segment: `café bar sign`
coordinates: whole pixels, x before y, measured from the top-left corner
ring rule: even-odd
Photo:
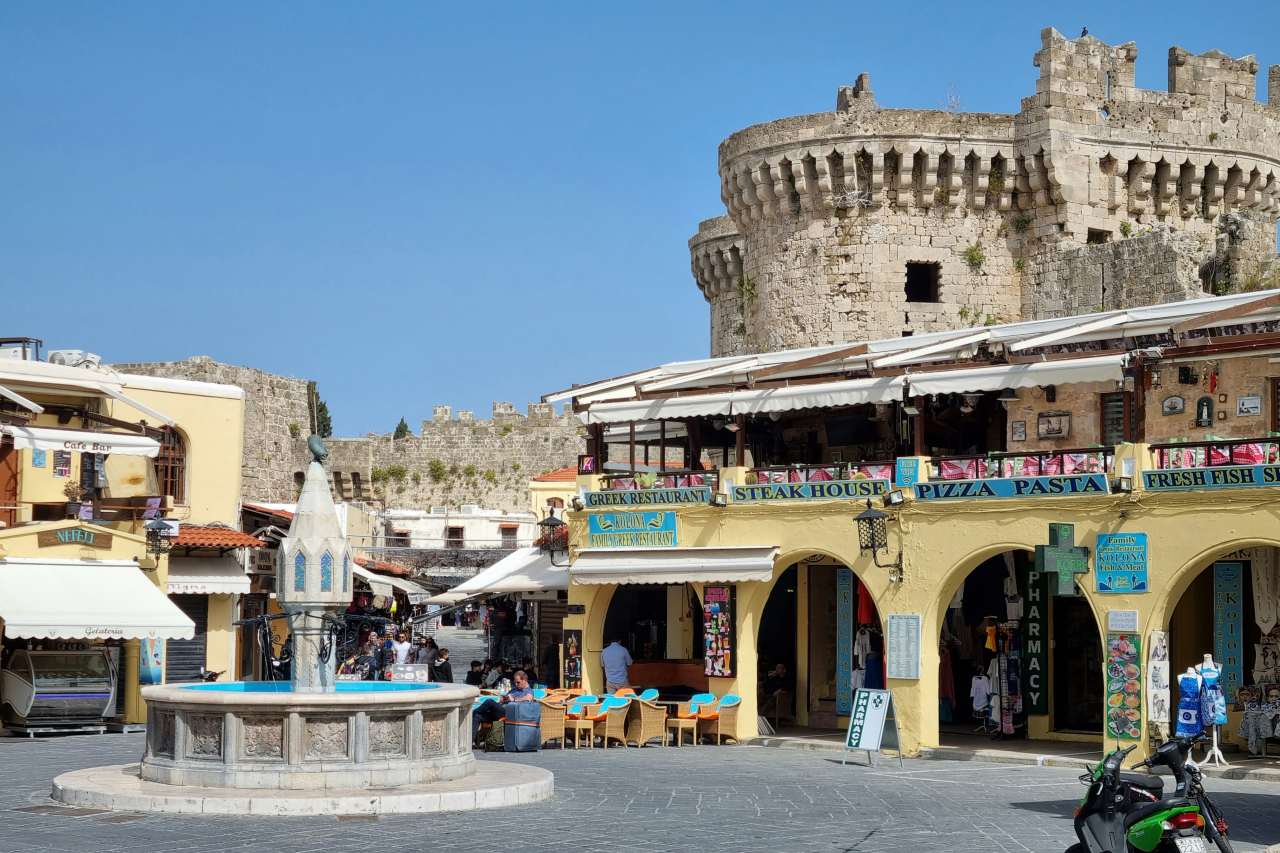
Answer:
[[[1104,495],[1109,493],[1109,485],[1105,474],[1095,473],[1079,475],[1003,478],[976,480],[934,481],[918,484],[914,487],[917,501],[959,499],[999,499],[1033,497],[1063,497],[1089,495]]]
[[[1176,491],[1211,490],[1229,488],[1263,488],[1280,486],[1280,465],[1257,465],[1253,466],[1227,466],[1208,468],[1186,468],[1143,472],[1143,483],[1145,491]]]
[[[856,500],[879,496],[888,491],[889,485],[887,480],[861,479],[863,480],[817,481],[797,483],[765,483],[732,487],[731,495],[734,503],[743,503],[779,501]]]
[[[672,511],[588,513],[588,548],[622,548],[675,547],[677,543],[676,513]]]
[[[42,531],[37,533],[37,547],[51,547],[73,545],[98,549],[111,549],[113,542],[113,534],[81,527],[71,527],[52,531]]]
[[[694,487],[644,489],[638,490],[594,491],[584,493],[584,504],[588,508],[619,506],[633,506],[687,504],[707,504],[711,501],[712,490],[708,485]]]

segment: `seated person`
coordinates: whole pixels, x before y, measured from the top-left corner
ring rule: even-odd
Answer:
[[[525,672],[530,683],[534,684],[539,682],[538,674],[535,669],[533,659],[529,657],[525,657],[522,662],[522,668]]]
[[[505,717],[502,705],[517,702],[533,702],[534,698],[527,676],[521,669],[514,673],[514,686],[500,701],[492,698],[488,698],[472,712],[473,718],[473,745],[478,745],[481,725],[486,722],[491,723]]]
[[[474,659],[470,664],[470,670],[465,677],[465,684],[478,687],[482,685],[484,677],[483,662]]]

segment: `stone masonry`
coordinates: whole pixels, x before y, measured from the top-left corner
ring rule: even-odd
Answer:
[[[1280,216],[1280,65],[1268,70],[1268,103],[1255,99],[1256,58],[1233,58],[1215,50],[1198,55],[1170,48],[1168,92],[1135,87],[1136,44],[1109,45],[1089,35],[1069,40],[1051,28],[1041,32],[1036,93],[1013,115],[880,108],[866,73],[838,91],[835,112],[793,117],[748,127],[719,145],[721,196],[729,215],[703,221],[689,243],[694,278],[709,303],[713,356],[849,341],[1167,301],[1278,285],[1274,227]]]

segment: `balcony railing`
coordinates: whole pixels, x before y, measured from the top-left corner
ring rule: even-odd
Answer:
[[[748,474],[749,482],[760,483],[790,483],[836,481],[862,478],[892,480],[894,472],[894,462],[875,461],[877,462],[833,463],[814,465],[799,464],[779,466],[764,466],[751,469]]]
[[[681,470],[683,471],[645,472],[619,472],[606,474],[601,477],[603,490],[612,491],[624,491],[645,489],[680,488],[707,486],[713,489],[719,487],[719,471],[695,470]]]
[[[1211,441],[1170,443],[1151,445],[1156,469],[1167,469],[1270,464],[1280,463],[1280,438],[1269,437]]]
[[[1106,473],[1111,469],[1115,449],[1108,447],[991,453],[987,454],[939,457],[931,460],[931,478],[937,480],[971,480],[980,479]]]

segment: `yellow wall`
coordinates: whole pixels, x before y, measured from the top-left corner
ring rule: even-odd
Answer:
[[[806,502],[677,508],[679,547],[778,546],[773,581],[737,584],[738,676],[717,687],[743,696],[739,733],[745,738],[754,736],[756,723],[756,631],[773,583],[791,565],[818,553],[851,567],[873,596],[882,621],[891,613],[917,613],[922,617],[920,680],[890,679],[906,752],[938,744],[938,638],[945,609],[967,574],[991,556],[1046,544],[1050,522],[1075,523],[1077,543],[1093,547],[1097,533],[1148,532],[1150,594],[1095,594],[1092,572],[1083,579],[1084,594],[1104,634],[1108,610],[1137,610],[1145,654],[1149,631],[1165,629],[1184,590],[1206,565],[1223,555],[1248,546],[1280,544],[1280,530],[1274,508],[1280,489],[1250,489],[1192,493],[1136,493],[1102,496],[913,502],[890,512],[897,520],[890,525],[891,551],[903,545],[904,579],[897,584],[859,552],[853,517],[863,508],[858,502]],[[599,663],[603,624],[612,587],[570,584],[570,603],[586,605],[586,617],[568,617],[564,626],[585,628],[584,672],[589,688],[602,687]],[[575,552],[585,541],[585,512],[571,513],[571,543]],[[796,656],[804,672],[809,621],[800,613]],[[801,565],[798,600],[805,602],[812,577]],[[1048,731],[1051,721],[1032,719],[1033,731]],[[1133,448],[1140,470],[1147,455],[1141,446]],[[805,678],[798,672],[797,694],[806,696]],[[1173,671],[1180,671],[1188,661],[1172,660]]]
[[[578,495],[578,484],[572,481],[566,482],[559,481],[543,482],[532,480],[528,483],[530,498],[530,509],[539,520],[546,516],[547,499],[559,498],[567,510],[572,504],[572,499]]]

